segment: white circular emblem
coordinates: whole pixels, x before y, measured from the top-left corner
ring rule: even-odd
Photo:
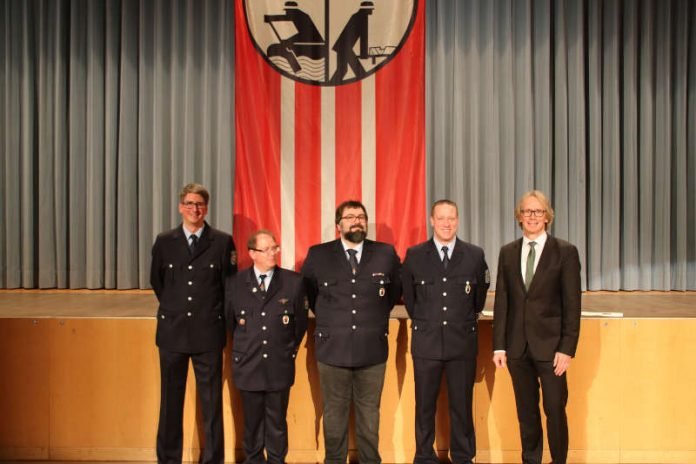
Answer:
[[[374,73],[392,59],[400,50],[412,28],[416,16],[418,0],[243,0],[247,25],[256,48],[273,68],[285,76],[300,82],[324,86],[335,86],[358,81]]]

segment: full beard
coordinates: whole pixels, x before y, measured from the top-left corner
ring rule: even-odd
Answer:
[[[365,240],[367,235],[367,231],[363,229],[354,229],[356,230],[351,230],[343,234],[343,238],[349,242],[358,244]]]

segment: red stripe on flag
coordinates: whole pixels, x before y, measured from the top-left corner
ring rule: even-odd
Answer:
[[[299,220],[295,220],[295,269],[299,269],[309,247],[321,241],[321,91],[320,87],[296,83],[295,88],[295,206],[297,212],[302,211],[302,215],[294,214]],[[284,239],[291,240],[291,236]]]
[[[361,88],[360,81],[352,84],[335,87],[335,151],[336,201],[337,205],[348,199],[361,199],[362,195],[361,156],[362,149]]]
[[[280,75],[269,67],[256,51],[250,39],[245,22],[243,2],[238,0],[236,4],[235,25],[236,51],[235,70],[235,86],[236,165],[234,205],[234,230],[235,242],[239,251],[239,268],[249,266],[251,261],[246,250],[246,240],[251,233],[260,228],[269,229],[277,235],[277,239],[281,242],[280,186]]]
[[[423,218],[425,210],[425,140],[424,65],[424,2],[420,0],[415,23],[408,39],[396,57],[376,74],[376,187],[376,215],[378,219],[376,239],[394,244],[400,257],[403,258],[408,247],[425,239],[427,233]]]

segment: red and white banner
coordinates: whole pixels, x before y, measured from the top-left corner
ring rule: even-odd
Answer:
[[[236,167],[234,209],[234,232],[242,268],[250,264],[245,243],[251,232],[263,227],[275,233],[281,246],[281,263],[285,268],[299,269],[310,245],[335,239],[334,207],[346,199],[358,199],[366,205],[369,218],[369,238],[394,244],[402,259],[408,247],[426,238],[425,215],[424,16],[423,0],[362,1],[336,0],[275,1],[271,0],[236,0],[235,16],[236,38]],[[399,12],[406,19],[395,20]],[[401,31],[389,31],[392,25]]]

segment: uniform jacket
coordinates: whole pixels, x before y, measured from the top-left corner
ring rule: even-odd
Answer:
[[[186,353],[196,353],[221,349],[225,344],[226,338],[223,301],[225,279],[236,271],[236,259],[234,244],[231,235],[212,228],[207,223],[193,255],[189,253],[188,242],[181,225],[171,230],[158,235],[152,249],[151,284],[159,301],[157,320],[156,342],[159,347],[170,351]]]
[[[403,295],[406,308],[412,321],[412,332],[411,351],[413,356],[430,359],[443,360],[467,357],[475,358],[478,350],[477,323],[478,313],[483,310],[490,282],[488,267],[481,248],[457,239],[446,271],[443,265],[439,250],[432,239],[408,249],[402,270]]]
[[[317,360],[325,364],[341,367],[361,367],[385,362],[388,354],[388,322],[391,309],[401,296],[400,262],[393,246],[365,239],[358,271],[354,276],[339,238],[333,241],[311,247],[301,272],[307,279],[309,302],[316,317],[315,344]]]
[[[525,288],[521,271],[522,238],[502,247],[499,258],[494,309],[494,321],[493,346],[494,350],[506,350],[507,356],[514,359],[521,357],[527,344],[532,358],[541,361],[552,361],[557,351],[571,356],[575,355],[580,330],[581,298],[580,263],[577,248],[571,244],[549,234],[528,292]]]
[[[295,357],[307,328],[308,305],[302,276],[296,272],[276,267],[265,296],[260,292],[253,266],[236,274],[229,279],[226,291],[225,309],[228,326],[232,334],[232,371],[235,384],[240,390],[255,391],[276,391],[288,388],[294,383],[295,371]]]

